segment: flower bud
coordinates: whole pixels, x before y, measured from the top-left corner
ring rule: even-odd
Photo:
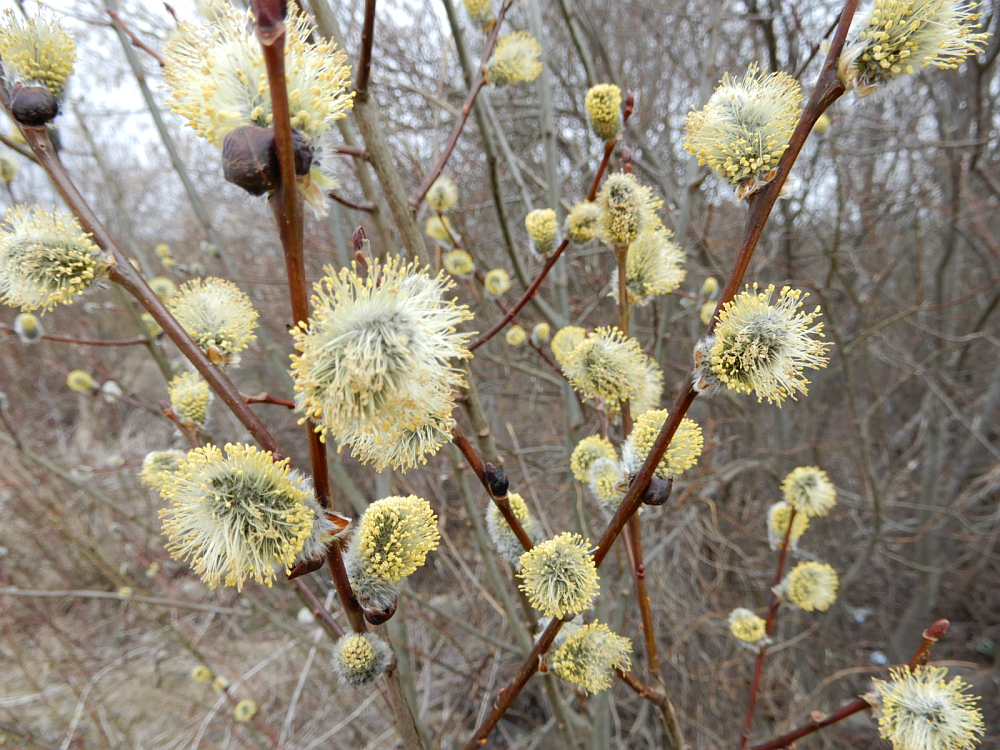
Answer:
[[[599,235],[603,218],[603,210],[598,203],[588,201],[577,202],[565,221],[566,230],[573,242],[578,243],[583,243]]]
[[[488,487],[491,494],[495,497],[503,497],[508,494],[509,482],[508,478],[503,470],[491,463],[487,462],[484,467],[484,479]]]
[[[177,290],[177,286],[171,279],[160,276],[152,278],[148,283],[150,288],[158,298],[164,301],[168,300],[176,294]]]
[[[243,699],[237,703],[233,710],[234,721],[238,723],[244,723],[249,721],[256,715],[258,708],[256,702],[251,699]]]
[[[9,10],[0,26],[0,58],[2,62],[4,80],[10,91],[10,108],[13,118],[22,125],[35,127],[44,125],[52,120],[58,112],[58,99],[62,97],[66,83],[73,70],[76,53],[72,38],[57,22],[43,15],[27,19],[23,24]]]
[[[539,347],[548,341],[549,339],[551,328],[549,324],[545,322],[542,322],[535,325],[532,330],[530,338],[533,345]]]
[[[525,225],[534,249],[537,254],[547,258],[553,254],[559,241],[558,232],[558,226],[556,212],[552,209],[537,209],[530,212],[525,219]]]
[[[520,558],[524,551],[521,542],[503,515],[497,503],[491,502],[486,511],[487,532],[500,557],[512,565],[518,570],[520,569]],[[539,523],[531,514],[522,496],[517,493],[510,493],[507,497],[510,510],[530,539],[537,540],[541,532]]]
[[[493,269],[486,274],[484,278],[484,285],[487,292],[494,297],[501,295],[510,289],[511,283],[509,274],[503,269]]]
[[[347,633],[339,639],[334,648],[333,667],[341,681],[354,687],[360,687],[377,679],[384,671],[391,657],[391,651],[388,645],[373,633]]]
[[[534,547],[520,557],[522,571],[518,577],[522,579],[521,589],[527,596],[531,605],[547,616],[561,618],[577,615],[591,606],[599,588],[597,572],[593,557],[590,553],[590,542],[577,534],[564,533]]]
[[[613,84],[598,84],[591,88],[586,95],[585,104],[591,123],[593,131],[598,137],[606,141],[616,137],[621,127],[621,112],[622,98],[620,88]]]
[[[567,326],[560,329],[552,338],[551,347],[557,362],[564,367],[569,356],[578,345],[583,342],[587,335],[586,329],[576,326]]]
[[[654,506],[660,506],[669,501],[671,495],[673,484],[673,477],[668,477],[665,481],[654,475],[640,497],[643,504]]]
[[[508,329],[505,335],[505,340],[508,345],[513,346],[519,346],[523,344],[527,338],[525,330],[519,325],[515,324]]]
[[[246,125],[238,128],[225,136],[223,140],[222,156],[224,176],[226,180],[242,188],[252,195],[259,196],[280,186],[280,170],[273,128],[264,128]],[[309,173],[313,157],[313,147],[300,132],[293,130],[292,135],[295,159],[295,174],[300,177]]]
[[[0,179],[9,184],[17,175],[19,171],[19,164],[12,156],[3,152],[0,156]]]
[[[191,670],[191,678],[197,683],[203,683],[212,678],[212,671],[206,666],[202,665],[198,665]]]
[[[42,86],[26,86],[16,83],[10,97],[10,108],[12,116],[19,124],[30,127],[42,126],[54,119],[58,112],[58,103],[56,99],[48,89]]]
[[[14,319],[14,331],[22,343],[27,344],[35,343],[41,340],[44,334],[42,327],[37,317],[29,313],[21,313]]]
[[[67,375],[66,384],[69,389],[76,392],[86,392],[91,391],[94,387],[94,382],[90,374],[82,370],[73,370]]]
[[[492,0],[464,0],[465,7],[472,21],[485,33],[489,33],[493,26],[496,18],[493,8]]]
[[[445,212],[451,209],[457,203],[458,197],[458,191],[456,185],[448,176],[442,175],[436,179],[428,191],[426,197],[428,204],[436,211],[441,212]]]
[[[444,216],[432,216],[427,220],[425,230],[428,235],[434,239],[444,242],[449,241],[452,233],[451,224],[448,218]]]
[[[839,582],[836,572],[829,564],[812,561],[797,564],[775,589],[775,593],[783,600],[808,611],[827,611],[835,601]]]
[[[736,608],[730,614],[728,619],[730,630],[735,637],[744,643],[753,645],[768,641],[765,620],[757,615],[751,610],[744,608]]]
[[[536,38],[526,31],[516,31],[501,38],[497,44],[493,55],[486,67],[486,79],[489,84],[496,86],[502,86],[510,83],[534,81],[542,71],[541,54],[543,49]]]
[[[393,617],[397,608],[397,600],[393,599],[392,603],[387,607],[383,609],[364,609],[363,613],[366,621],[373,625],[379,625],[383,624]]]
[[[706,278],[700,291],[700,296],[707,300],[715,299],[719,286],[718,280],[714,277],[710,276]]]
[[[361,519],[345,554],[345,566],[358,600],[370,622],[377,623],[386,621],[395,612],[399,583],[424,564],[428,553],[436,549],[440,536],[437,527],[437,519],[426,500],[411,495],[407,497],[392,496],[370,504]]]
[[[445,269],[449,274],[459,276],[464,276],[472,273],[474,266],[473,258],[468,252],[462,249],[454,249],[446,254],[443,260],[443,264]]]
[[[599,458],[607,458],[613,460],[617,459],[616,450],[610,441],[599,435],[592,435],[581,440],[573,450],[570,457],[570,468],[573,475],[577,480],[584,483],[588,481],[590,469]]]
[[[552,670],[560,677],[582,688],[585,693],[596,693],[608,689],[612,684],[612,669],[629,669],[631,662],[632,645],[629,639],[611,632],[608,626],[595,621],[580,628],[567,636],[565,642],[554,651],[551,658]]]

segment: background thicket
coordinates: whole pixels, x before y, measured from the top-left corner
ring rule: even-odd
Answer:
[[[829,369],[815,373],[808,396],[779,408],[728,395],[697,401],[690,415],[706,430],[706,454],[676,485],[670,505],[643,510],[646,567],[665,678],[693,747],[735,746],[754,657],[728,635],[725,617],[735,606],[765,607],[774,567],[764,517],[786,473],[800,464],[824,467],[838,488],[839,504],[828,518],[814,519],[800,554],[831,563],[842,575],[839,602],[827,613],[785,612],[766,668],[754,737],[766,738],[865,691],[883,663],[907,660],[928,623],[945,616],[953,627],[935,651],[983,695],[987,748],[1000,748],[1000,553],[1000,218],[996,8],[986,1],[982,21],[994,33],[985,54],[952,71],[925,70],[886,98],[860,107],[850,96],[833,106],[829,130],[811,137],[751,264],[746,280],[803,287],[822,305],[832,351]],[[330,642],[288,586],[209,591],[185,565],[170,560],[159,532],[160,499],[135,477],[146,451],[182,446],[159,408],[167,383],[145,346],[86,347],[50,340],[28,347],[12,335],[0,342],[0,388],[7,396],[0,445],[0,747],[394,747],[396,730],[378,691],[341,688],[329,667]],[[817,69],[816,52],[840,8],[834,0],[673,1],[524,0],[507,15],[512,28],[531,28],[532,7],[540,11],[547,69],[540,83],[486,91],[446,170],[461,190],[453,224],[480,271],[507,268],[515,285],[500,301],[511,306],[541,266],[527,251],[524,214],[560,201],[559,216],[583,197],[604,150],[588,128],[582,99],[591,84],[611,81],[638,94],[623,141],[633,153],[635,173],[665,202],[664,219],[688,254],[683,291],[696,296],[707,276],[724,278],[738,245],[745,213],[681,148],[684,115],[704,103],[723,72],[741,73],[751,61],[797,75],[807,88]],[[264,333],[231,376],[242,392],[288,397],[289,389],[266,350],[282,365],[291,347],[281,248],[266,206],[223,182],[217,154],[165,109],[159,69],[150,55],[133,51],[223,247],[214,251],[156,131],[122,47],[100,2],[54,2],[78,37],[81,61],[58,123],[64,161],[93,207],[147,274],[180,282],[199,272],[238,280],[259,310]],[[344,453],[334,458],[338,494],[344,510],[388,494],[417,494],[430,500],[440,520],[443,544],[410,582],[391,630],[418,714],[435,748],[463,743],[522,657],[474,541],[463,493],[482,511],[487,500],[461,457],[447,447],[420,470],[377,476]],[[597,538],[606,520],[569,473],[568,450],[598,429],[598,417],[530,347],[509,348],[500,336],[476,351],[472,372],[506,471],[550,534],[584,527]],[[413,192],[439,154],[468,90],[455,43],[477,61],[486,39],[457,7],[462,39],[454,37],[442,3],[389,0],[379,6],[372,72],[372,95],[406,189]],[[662,729],[653,707],[622,686],[586,699],[550,675],[540,675],[519,698],[490,741],[499,748],[564,747],[542,683],[551,679],[562,694],[579,747],[662,747]],[[367,163],[344,156],[338,193],[354,204],[376,203],[377,214],[332,203],[329,221],[307,221],[307,268],[311,279],[346,260],[354,227],[365,226],[376,254],[403,248]],[[609,285],[614,254],[596,244],[572,248],[519,320],[594,327],[618,320]],[[701,326],[698,302],[673,294],[636,311],[632,331],[666,371],[665,406],[687,369]],[[78,339],[128,339],[140,334],[115,291],[107,287],[43,317],[45,332]],[[638,674],[646,668],[631,581],[620,544],[604,567],[597,615],[633,639]],[[174,20],[157,4],[122,2],[119,11],[137,35],[157,49],[171,33]],[[263,730],[234,725],[227,698],[189,675],[202,662],[230,681],[229,695],[258,702]],[[58,200],[41,169],[17,155],[22,170],[0,201],[50,204]],[[255,406],[298,465],[309,465],[298,416],[279,406]],[[868,747],[880,742],[866,716],[802,741],[805,747]],[[129,399],[109,402],[67,390],[64,375],[75,368],[120,384]],[[461,280],[456,294],[477,312],[472,329],[485,332],[502,314],[474,282]],[[363,2],[334,7],[352,63],[358,50]],[[216,402],[209,430],[215,442],[248,441],[245,430]],[[167,242],[178,265],[166,270],[153,250]],[[332,596],[327,574],[308,579],[321,598]],[[352,117],[340,129],[348,143],[361,143]],[[4,308],[0,323],[8,332],[17,311]],[[459,408],[455,415],[468,435],[476,432]]]

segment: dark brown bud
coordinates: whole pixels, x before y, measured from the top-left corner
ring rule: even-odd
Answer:
[[[395,600],[390,608],[385,610],[363,610],[365,619],[372,625],[379,625],[384,623],[391,619],[395,613],[397,608],[397,603]]]
[[[358,226],[353,235],[353,242],[354,256],[356,260],[363,268],[367,269],[371,257],[370,242],[363,227]]]
[[[292,130],[292,136],[295,174],[301,177],[309,173],[313,161],[314,151],[312,146],[305,136],[298,131]]]
[[[672,491],[673,477],[664,480],[657,477],[653,476],[640,497],[643,504],[658,506],[665,504],[669,499]]]
[[[278,188],[280,184],[280,170],[273,128],[265,128],[253,126],[241,126],[224,137],[222,156],[224,175],[226,180],[242,188],[252,195],[259,196]],[[312,145],[299,133],[293,130],[293,143],[295,155],[295,171],[298,176],[306,175],[311,167],[313,152]]]
[[[265,31],[273,31],[283,23],[287,13],[287,0],[251,0],[251,6],[258,28]]]
[[[250,126],[242,126],[226,135],[223,142],[222,158],[224,174],[226,180],[242,188],[252,195],[259,196],[278,187],[280,180],[278,163],[273,129]]]
[[[508,494],[509,481],[504,471],[491,463],[487,462],[484,467],[484,480],[491,494],[496,497],[504,497]]]
[[[22,125],[32,127],[42,126],[54,119],[58,112],[58,101],[45,86],[26,86],[20,83],[15,83],[10,98],[10,108],[13,118]]]
[[[935,641],[943,637],[949,628],[950,622],[944,618],[934,623],[923,632],[923,638]]]
[[[287,580],[292,580],[301,576],[309,574],[318,570],[325,565],[325,556],[320,556],[296,564],[287,574]]]
[[[363,252],[364,244],[368,241],[367,236],[363,226],[358,226],[353,234],[353,247],[355,254]]]
[[[634,110],[636,96],[635,92],[628,90],[625,98],[623,116],[623,124],[627,122]]]
[[[622,166],[622,171],[627,174],[632,172],[632,156],[631,151],[627,146],[623,146],[621,154]]]

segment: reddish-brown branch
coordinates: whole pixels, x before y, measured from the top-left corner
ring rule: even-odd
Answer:
[[[56,154],[45,127],[23,127],[26,141],[58,191],[86,231],[91,234],[96,244],[116,260],[116,264],[109,273],[110,278],[128,291],[147,310],[182,353],[186,357],[262,447],[279,458],[285,456],[280,446],[263,423],[249,407],[224,372],[213,364],[175,319],[151,289],[138,271],[134,268],[78,190]],[[2,102],[9,115],[8,102],[4,95]]]
[[[200,442],[196,434],[183,425],[169,403],[164,401],[159,403],[162,414],[172,422],[188,443],[191,449],[200,448]]]
[[[480,65],[461,110],[460,115],[447,142],[441,154],[423,182],[411,198],[411,205],[415,209],[419,207],[430,188],[443,171],[455,148],[475,104],[477,98],[485,83],[485,68],[496,45],[500,29],[513,0],[505,0],[497,16],[496,21],[488,37],[486,46]]]
[[[368,160],[369,158],[367,150],[361,147],[342,144],[333,146],[333,150],[337,153],[348,155],[359,159]]]
[[[786,747],[800,738],[813,733],[866,709],[870,709],[871,705],[862,698],[856,698],[832,714],[828,715],[823,719],[798,728],[786,734],[762,744],[754,746],[749,750],[775,750]]]
[[[635,676],[634,672],[626,672],[616,667],[615,671],[617,675],[622,681],[626,685],[636,693],[640,697],[648,700],[658,707],[663,708],[670,704],[668,696],[654,689]]]
[[[816,732],[865,709],[871,708],[871,704],[863,698],[857,698],[820,720],[814,720],[783,735],[760,745],[752,746],[749,750],[777,750],[788,746],[800,738]],[[950,621],[942,619],[937,621],[924,631],[922,643],[909,663],[909,669],[913,669],[918,663],[927,658],[930,648],[948,631]]]
[[[519,694],[528,681],[538,670],[541,657],[547,652],[564,622],[554,618],[542,633],[532,650],[525,659],[517,673],[506,688],[502,689],[491,711],[470,740],[464,745],[464,750],[477,750],[485,744],[491,731]]]
[[[529,346],[538,354],[543,361],[559,375],[562,376],[562,371],[558,364],[543,350],[541,346],[534,344],[529,335],[528,342]],[[498,298],[494,298],[494,303],[504,316],[508,313],[508,309]],[[485,277],[480,271],[476,271],[473,277],[485,288]]]
[[[330,198],[347,207],[356,210],[370,213],[375,211],[376,209],[375,205],[370,203],[356,203],[345,198],[333,191],[329,191],[327,194]]]
[[[772,588],[771,601],[766,620],[765,633],[768,637],[772,634],[781,600],[773,591],[782,581],[786,561],[790,545],[793,526],[797,511],[793,506],[788,519],[788,524],[779,556]],[[763,665],[767,650],[766,641],[759,646],[752,682],[748,698],[747,709],[741,731],[739,749],[744,750],[748,741],[759,688]]]
[[[586,199],[591,202],[595,200],[600,181],[603,175],[606,170],[615,146],[617,140],[610,140],[605,143],[605,149],[603,157],[589,191]]]
[[[629,562],[636,593],[636,598],[640,613],[646,652],[648,670],[654,681],[660,682],[660,663],[652,614],[643,555],[641,528],[638,515],[632,515],[623,533],[628,553]]]
[[[568,245],[570,240],[566,238],[560,244],[553,255],[548,259],[539,274],[515,305],[509,309],[497,324],[469,345],[469,350],[473,351],[493,337],[512,321],[517,314],[535,294],[546,276]]]
[[[453,441],[465,458],[492,500],[499,510],[522,546],[527,551],[532,549],[534,545],[513,512],[507,495],[500,497],[494,495],[485,477],[485,466],[473,447],[457,425],[452,428]]]
[[[476,349],[494,336],[513,320],[518,313],[536,293],[541,283],[569,244],[569,238],[565,238],[560,244],[554,253],[546,262],[538,276],[532,283],[518,301],[504,316],[501,320],[488,331],[477,339],[468,347],[470,351]],[[588,192],[588,200],[593,200],[596,195],[597,189],[606,169],[616,141],[606,141],[604,156]]]
[[[720,308],[735,296],[774,204],[803,145],[816,120],[845,90],[837,76],[836,65],[859,0],[847,0],[838,29],[816,88],[778,166],[775,178],[758,194],[750,200],[743,242],[736,260],[730,272],[709,330],[713,328]],[[595,553],[595,563],[599,568],[630,517],[638,510],[644,492],[669,444],[696,397],[690,370],[659,435],[607,528]],[[503,715],[494,710],[485,719],[475,736],[485,738]],[[524,686],[513,683],[506,689],[519,691]],[[526,296],[533,294],[538,285],[533,284]],[[474,342],[479,346],[488,336]],[[595,185],[601,177],[600,170],[595,179]]]
[[[302,200],[297,189],[293,137],[285,71],[285,46],[286,28],[276,12],[273,18],[265,18],[259,11],[256,18],[258,39],[261,44],[270,87],[276,148],[280,167],[281,187],[268,199],[277,227],[285,257],[293,319],[295,324],[309,319],[309,302],[304,260]],[[362,611],[353,592],[344,564],[339,540],[335,540],[328,548],[327,563],[343,607],[354,632],[365,632],[366,628]],[[308,420],[306,424],[313,481],[317,498],[324,508],[331,506],[332,496],[326,447]]]
[[[136,35],[122,20],[115,10],[108,8],[106,10],[108,15],[112,20],[113,24],[118,26],[122,32],[128,36],[133,46],[144,51],[154,58],[161,68],[165,67],[165,63],[162,57],[158,53],[143,42]]]
[[[265,392],[264,392],[251,396],[246,396],[246,401],[248,404],[257,403],[262,403],[278,405],[291,409],[295,409],[295,402],[291,400],[277,398],[272,396]]]
[[[748,213],[745,225],[744,236],[737,258],[724,286],[708,331],[713,332],[722,307],[733,299],[737,293],[768,218],[793,166],[815,123],[831,104],[844,94],[845,89],[838,76],[837,63],[859,0],[847,0],[827,57],[813,92],[800,120],[778,165],[774,179],[760,192],[752,195],[748,200]]]
[[[364,18],[361,36],[361,46],[358,63],[358,72],[355,83],[355,87],[357,99],[361,101],[366,101],[368,97],[368,89],[372,59],[372,52],[375,18],[376,0],[366,0]]]
[[[92,339],[78,339],[70,337],[49,334],[45,334],[41,337],[46,340],[62,343],[90,346],[127,346],[144,345],[148,343],[148,339],[144,337],[137,337],[129,339],[108,340]],[[16,331],[11,327],[6,325],[0,324],[0,330],[8,334],[14,335]]]

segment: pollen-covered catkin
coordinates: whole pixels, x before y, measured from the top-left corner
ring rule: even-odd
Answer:
[[[567,615],[576,615],[590,607],[599,589],[597,572],[593,557],[590,553],[590,543],[577,534],[564,533],[536,546],[521,556],[520,561],[522,569],[519,575],[523,582],[520,587],[527,596],[531,604],[546,616],[562,618]]]

